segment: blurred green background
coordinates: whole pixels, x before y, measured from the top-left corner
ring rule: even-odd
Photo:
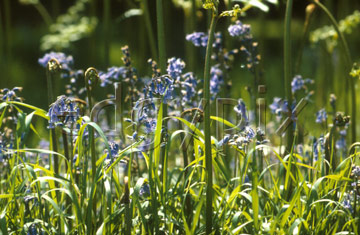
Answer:
[[[109,66],[122,66],[120,47],[129,45],[133,62],[140,76],[151,76],[151,70],[146,61],[151,57],[151,52],[144,14],[135,9],[141,9],[143,1],[133,0],[93,0],[85,4],[85,8],[77,17],[96,17],[97,23],[93,31],[73,42],[66,49],[58,48],[62,52],[73,55],[76,69],[85,69],[91,66],[103,71]],[[2,0],[0,6],[0,33],[0,65],[1,75],[0,88],[19,86],[24,87],[21,96],[25,98],[25,102],[47,109],[47,98],[45,70],[38,64],[37,60],[50,50],[41,50],[42,37],[50,32],[51,28],[45,22],[38,5],[26,4],[37,0]],[[280,0],[277,5],[267,4],[269,11],[265,13],[257,8],[250,9],[245,16],[241,18],[243,22],[251,25],[254,38],[259,42],[259,48],[261,56],[261,68],[267,87],[266,97],[270,103],[274,96],[284,97],[283,80],[283,27],[285,8],[285,1]],[[334,93],[339,97],[344,93],[343,82],[347,71],[343,70],[341,53],[337,47],[330,54],[324,42],[312,44],[306,37],[301,66],[299,70],[293,72],[315,80],[314,86],[316,106],[321,107],[326,104],[330,93]],[[204,50],[195,47],[185,40],[185,35],[193,32],[189,26],[189,19],[187,10],[173,2],[188,2],[165,0],[164,4],[166,44],[167,57],[180,57],[187,62],[186,71],[194,71],[201,79],[203,66]],[[296,58],[298,58],[305,19],[305,8],[311,1],[295,0],[292,24],[294,71]],[[235,63],[234,69],[230,73],[230,77],[233,83],[231,97],[236,98],[244,97],[248,99],[244,86],[252,84],[252,74],[245,69],[241,68],[239,63]],[[338,21],[360,8],[360,0],[327,0],[323,2],[334,15]],[[41,0],[41,5],[50,15],[52,22],[56,21],[57,17],[66,13],[69,8],[77,2],[73,0]],[[207,31],[208,16],[205,10],[201,9],[201,0],[196,9],[196,19],[192,27],[197,31]],[[355,30],[346,35],[354,61],[359,61],[359,25]],[[314,13],[310,26],[311,31],[330,23],[324,13],[317,9]],[[156,17],[155,0],[147,1],[153,31],[156,40]],[[222,31],[225,35],[229,23],[229,19],[221,19],[216,31]],[[65,81],[60,81],[57,88],[57,95],[63,94]],[[224,1],[220,0],[220,9],[226,9]],[[225,45],[240,45],[229,41]],[[110,8],[106,15],[106,2]],[[109,24],[105,23],[108,16]]]

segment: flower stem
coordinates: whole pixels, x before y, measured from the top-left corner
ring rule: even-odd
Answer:
[[[50,106],[52,102],[54,102],[53,78],[55,74],[57,69],[61,67],[58,61],[54,59],[52,59],[48,62],[46,72],[47,81],[48,99],[48,105]],[[52,151],[57,152],[58,150],[57,145],[57,141],[55,129],[50,129],[51,140],[52,146]],[[55,174],[59,174],[58,156],[54,154],[52,156],[53,161],[53,165]]]
[[[87,91],[87,95],[89,107],[90,117],[90,118],[92,122],[92,117],[91,113],[93,108],[92,99],[92,89],[94,85],[97,82],[98,78],[98,74],[95,68],[90,68],[86,70],[85,75],[85,86]],[[90,152],[91,157],[92,183],[96,185],[96,157],[95,142],[94,129],[91,127],[89,127]],[[96,214],[96,201],[97,203],[96,197],[96,193],[94,194],[93,205],[93,212],[95,216]]]
[[[150,15],[149,11],[148,0],[142,0],[141,3],[141,7],[143,11],[144,15],[144,19],[147,33],[148,34],[149,42],[152,58],[156,59],[158,55],[157,54],[155,38],[152,26]]]
[[[284,70],[285,92],[286,98],[288,101],[288,115],[291,119],[291,111],[292,113],[291,107],[292,103],[291,84],[292,69],[291,56],[291,22],[292,12],[293,0],[288,0],[287,2],[286,9],[285,18],[284,41]],[[288,128],[287,133],[287,146],[286,151],[290,152],[292,146],[293,138],[293,130],[292,128]]]
[[[166,58],[165,39],[164,25],[163,16],[163,1],[161,0],[156,0],[156,4],[157,22],[157,29],[158,43],[159,59],[159,63],[161,71],[161,73],[165,73],[166,67]]]
[[[338,35],[339,36],[344,55],[346,62],[347,68],[347,72],[348,74],[351,70],[352,66],[353,65],[349,48],[345,38],[343,34],[340,30],[336,20],[335,19],[328,9],[321,3],[319,1],[315,0],[316,1],[313,1],[327,16],[331,22]],[[354,79],[352,78],[348,75],[348,79],[350,79],[350,89],[352,102],[351,111],[351,124],[352,142],[356,142],[356,100],[357,102],[355,88]]]
[[[210,122],[210,70],[211,68],[210,63],[212,51],[212,46],[214,39],[214,34],[218,17],[216,9],[212,9],[212,15],[209,33],[209,37],[206,50],[205,64],[204,73],[204,123],[205,145],[205,153],[206,175],[206,186],[207,184],[206,191],[206,234],[210,234],[212,231],[212,216],[213,212],[212,207],[212,163],[211,143]]]

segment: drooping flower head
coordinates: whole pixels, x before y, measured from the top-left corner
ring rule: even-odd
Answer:
[[[189,34],[186,36],[186,40],[191,42],[197,47],[207,47],[208,35],[202,32],[195,32],[191,34]]]
[[[15,87],[12,89],[5,88],[0,90],[0,97],[2,101],[21,101],[21,98],[19,97],[17,97],[16,92],[18,91],[22,91],[22,87]]]
[[[249,121],[248,117],[245,103],[242,99],[238,99],[238,104],[234,107],[234,111],[240,116],[243,118],[244,118],[245,123],[248,123]]]
[[[295,92],[304,88],[306,88],[305,86],[306,84],[313,83],[313,80],[309,79],[303,79],[301,75],[296,75],[293,79],[291,83],[292,91],[292,93],[296,93]]]
[[[56,126],[61,126],[65,124],[71,124],[76,122],[80,115],[80,109],[75,102],[75,101],[65,96],[59,96],[56,101],[55,103],[51,104],[47,115],[51,118],[49,120],[49,124],[48,128],[52,129]]]
[[[184,68],[185,68],[185,62],[182,60],[178,58],[173,57],[173,58],[168,59],[168,63],[167,72],[171,77],[172,78],[177,81],[181,79],[180,78]]]
[[[316,123],[325,123],[327,120],[327,111],[326,113],[325,109],[323,109],[319,110],[316,114]]]
[[[220,92],[221,85],[224,83],[223,76],[223,71],[217,66],[213,66],[211,67],[210,76],[210,92],[212,95],[211,99],[215,99],[216,95]]]
[[[248,40],[253,38],[252,37],[250,31],[251,28],[250,25],[246,24],[242,24],[242,22],[238,20],[235,24],[229,26],[228,29],[229,34],[233,37],[239,37],[244,40]]]
[[[125,67],[117,67],[113,66],[113,67],[108,68],[107,72],[99,72],[99,77],[101,81],[101,87],[106,87],[104,86],[110,85],[117,81],[120,81],[121,78],[125,80],[127,71]]]
[[[182,100],[183,104],[188,103],[190,104],[192,100],[192,98],[196,96],[197,94],[196,88],[197,84],[197,82],[192,72],[189,72],[183,75],[184,80],[185,81],[181,82],[181,86],[182,90],[181,89]]]

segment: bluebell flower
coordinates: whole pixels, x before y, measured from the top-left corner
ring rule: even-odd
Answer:
[[[184,68],[185,68],[185,62],[182,60],[178,58],[173,57],[173,58],[168,59],[168,63],[167,72],[170,76],[172,78],[177,81],[181,79],[180,78]]]
[[[245,176],[244,183],[250,183],[250,180],[248,175],[246,174]]]
[[[340,132],[340,139],[336,141],[335,145],[336,149],[341,150],[346,150],[347,145],[346,144],[346,137],[347,133],[346,129],[342,130]]]
[[[22,91],[22,87],[15,87],[12,89],[5,88],[1,90],[1,92],[0,96],[3,101],[21,101],[21,98],[19,97],[17,97],[16,92],[18,91]]]
[[[314,158],[315,161],[319,161],[318,160],[320,156],[319,154],[322,153],[320,154],[324,155],[325,149],[325,140],[323,136],[320,136],[318,140],[316,141],[315,139],[315,142],[313,146],[313,150]]]
[[[250,33],[250,29],[251,29],[250,25],[246,24],[242,24],[241,21],[237,20],[235,24],[229,26],[228,29],[229,34],[233,37],[239,37],[247,40],[251,38],[252,38]]]
[[[282,99],[278,97],[274,97],[273,99],[273,103],[269,106],[271,113],[276,114],[278,116],[280,116],[282,111],[283,111],[282,108]]]
[[[292,91],[294,93],[298,90],[302,89],[304,85],[304,81],[300,75],[298,75],[294,77],[291,83]]]
[[[52,52],[45,54],[43,57],[38,60],[38,62],[42,67],[46,68],[48,63],[51,59],[56,59],[60,64],[62,69],[66,71],[70,72],[74,62],[72,55],[68,56],[66,54],[59,52]]]
[[[242,99],[238,99],[238,104],[234,107],[234,111],[239,115],[241,115],[242,118],[244,118],[245,122],[246,123],[250,122],[249,121],[247,114],[246,106],[244,101]]]
[[[209,36],[202,32],[195,32],[191,34],[188,34],[186,37],[187,42],[188,41],[190,41],[197,47],[206,47],[207,45],[208,37]]]
[[[222,48],[222,36],[221,32],[219,32],[215,33],[215,35],[213,44],[213,48],[220,49]]]
[[[125,79],[126,77],[127,69],[124,67],[113,67],[115,66],[108,68],[107,72],[99,72],[99,77],[101,81],[100,87],[105,87],[106,85],[110,85],[117,81],[120,81],[120,78]]]
[[[348,210],[352,213],[353,212],[353,208],[351,204],[351,202],[349,198],[345,198],[343,202],[343,207]]]
[[[106,159],[112,159],[116,158],[118,153],[120,149],[118,144],[117,143],[113,141],[109,141],[110,152],[110,154],[106,148],[105,152],[106,150],[107,155]]]
[[[148,119],[144,122],[145,126],[145,130],[147,134],[153,133],[155,131],[156,127],[156,123],[158,122],[154,119]]]
[[[326,109],[323,109],[319,110],[316,114],[316,123],[325,123],[327,120],[327,114],[325,110]]]
[[[256,145],[260,145],[265,144],[270,142],[268,141],[270,140],[266,139],[265,133],[259,126],[256,130],[256,135],[257,139],[256,141]]]
[[[49,124],[48,128],[52,129],[56,126],[61,126],[65,124],[71,124],[76,122],[80,115],[80,110],[76,105],[74,101],[70,99],[65,96],[60,96],[56,99],[58,100],[50,106],[47,116],[51,119],[49,119]]]
[[[149,197],[150,195],[150,189],[149,184],[143,184],[140,189],[139,192],[139,196],[142,197]]]
[[[174,81],[168,76],[162,76],[158,78],[153,78],[150,84],[147,88],[147,92],[144,93],[148,93],[151,98],[155,94],[159,95],[163,97],[163,101],[166,105],[173,97],[174,87]]]
[[[354,166],[352,170],[351,174],[353,177],[360,178],[360,167],[358,166]]]
[[[245,130],[245,137],[250,140],[251,139],[253,139],[256,135],[255,131],[250,127],[248,126],[246,126],[244,132]]]
[[[309,83],[313,83],[313,80],[309,79],[303,79],[301,75],[296,75],[293,79],[291,83],[292,91],[292,93],[294,93],[299,90],[303,89],[305,86],[305,84]]]
[[[28,228],[28,232],[27,235],[38,235],[37,228],[36,230],[36,225],[34,224],[30,224],[32,225]]]
[[[181,82],[181,92],[183,105],[186,103],[191,103],[192,98],[196,96],[197,94],[196,88],[197,84],[197,81],[192,72],[189,72],[183,75],[184,80],[185,81]]]
[[[224,82],[223,77],[223,71],[217,66],[213,66],[211,67],[210,76],[210,92],[212,95],[211,99],[213,100],[220,91],[221,86]]]
[[[73,164],[75,164],[78,158],[78,154],[75,154],[73,158]]]
[[[218,146],[220,147],[228,143],[230,139],[230,135],[226,135],[222,138],[224,139],[222,139],[218,142]]]
[[[7,151],[5,142],[2,140],[0,140],[0,162],[2,162],[7,159],[7,156],[6,151]]]

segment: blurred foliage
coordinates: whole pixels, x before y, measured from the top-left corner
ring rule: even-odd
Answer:
[[[331,52],[333,51],[337,44],[338,35],[336,31],[333,27],[333,26],[328,25],[317,29],[310,34],[310,40],[312,43],[316,43],[320,41],[325,41],[328,51]],[[349,15],[344,19],[339,22],[339,27],[340,31],[347,34],[351,34],[356,27],[360,24],[360,11],[356,10],[353,14]]]
[[[39,0],[19,0],[19,2],[23,4],[34,5],[39,3]]]
[[[278,4],[278,1],[276,0],[263,0],[265,1],[257,0],[233,0],[233,2],[240,2],[245,4],[245,6],[249,5],[257,8],[265,12],[268,12],[269,10],[269,6],[264,3]]]
[[[57,18],[56,23],[52,24],[49,29],[50,33],[44,36],[41,41],[41,50],[45,51],[48,50],[62,50],[70,47],[71,43],[79,40],[90,35],[94,31],[98,21],[96,17],[90,17],[84,16],[84,12],[86,8],[86,5],[91,1],[87,0],[77,0],[75,4],[69,8],[66,14],[62,15]]]

